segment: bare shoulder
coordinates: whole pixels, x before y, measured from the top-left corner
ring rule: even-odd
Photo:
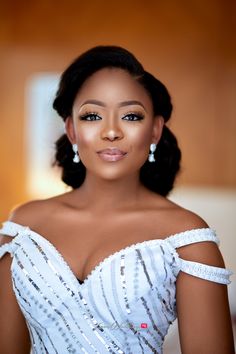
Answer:
[[[177,250],[180,256],[184,259],[224,268],[225,266],[223,257],[220,250],[218,246],[215,242],[209,241],[201,241],[203,242],[198,242],[181,247]],[[173,208],[173,216],[172,220],[176,223],[178,232],[195,230],[202,229],[206,229],[210,228],[209,226],[203,218],[191,211],[181,207],[175,204]]]
[[[23,226],[28,226],[32,229],[39,219],[43,218],[44,214],[45,216],[53,206],[53,205],[52,201],[46,200],[33,200],[18,205],[14,207],[11,211],[7,220],[16,223]],[[7,242],[11,241],[11,237],[4,235],[0,234],[0,245],[2,245]]]
[[[8,221],[11,221],[22,225],[26,225],[26,223],[28,220],[28,215],[31,215],[34,208],[37,203],[36,201],[32,201],[19,205],[15,206],[11,211],[8,218]],[[11,237],[1,234],[0,237],[0,245],[4,245],[3,244],[11,241]]]
[[[168,199],[163,197],[160,201],[159,205],[162,212],[163,217],[167,225],[169,225],[171,234],[181,233],[180,232],[192,230],[192,229],[207,228],[209,227],[206,221],[202,217],[191,211],[175,203]]]
[[[189,231],[189,235],[192,230],[206,229],[210,228],[206,221],[202,217],[195,213],[163,197],[162,204],[162,216],[163,221],[167,228],[165,234],[168,235],[173,235]],[[203,241],[190,244],[188,244],[177,249],[178,253],[182,259],[203,263],[220,267],[225,267],[224,262],[222,255],[218,246],[215,242],[209,241]],[[186,232],[185,235],[186,238]]]
[[[8,220],[19,224],[24,226],[28,226],[33,228],[39,224],[43,220],[51,215],[57,209],[61,206],[64,199],[65,199],[66,193],[61,195],[56,196],[45,199],[32,200],[14,207],[10,213]]]
[[[8,220],[19,224],[25,226],[33,226],[37,219],[44,216],[52,207],[52,203],[48,200],[32,200],[16,206],[17,207],[14,207],[10,213]]]

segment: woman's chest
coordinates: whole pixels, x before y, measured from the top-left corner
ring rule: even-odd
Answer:
[[[126,319],[126,315],[136,326],[142,317],[150,326],[152,318],[156,321],[162,320],[166,325],[175,318],[175,276],[173,270],[175,266],[175,256],[161,240],[151,240],[134,244],[116,252],[106,258],[92,269],[82,285],[78,283],[74,273],[60,253],[55,249],[53,245],[36,233],[28,235],[27,242],[23,242],[15,254],[12,267],[15,286],[19,303],[24,305],[26,312],[34,310],[34,316],[47,319],[48,314],[53,315],[54,311],[63,312],[66,308],[80,316],[81,312],[85,313],[88,309],[92,313],[96,312],[96,318],[107,324],[112,322],[112,313],[119,319]]]
[[[118,251],[138,243],[157,238],[157,230],[154,220],[150,219],[150,214],[149,217],[138,219],[137,216],[122,218],[113,218],[106,216],[102,219],[90,221],[85,219],[81,222],[71,222],[67,227],[65,223],[52,222],[37,229],[39,234],[44,235],[55,247],[63,257],[75,275],[82,281],[87,278],[94,268],[104,260]],[[162,235],[163,231],[159,231],[158,233]]]

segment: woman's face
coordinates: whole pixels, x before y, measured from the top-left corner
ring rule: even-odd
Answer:
[[[128,73],[122,69],[112,68],[106,68],[98,71],[88,78],[82,86],[75,99],[72,110],[72,117],[68,117],[66,121],[66,130],[71,143],[77,143],[79,155],[88,173],[92,173],[104,178],[110,179],[119,178],[128,174],[139,173],[140,168],[148,158],[150,143],[157,143],[161,135],[163,123],[163,118],[153,116],[153,111],[152,102],[145,89]],[[100,154],[99,151],[111,148],[117,148],[126,154],[118,155]]]

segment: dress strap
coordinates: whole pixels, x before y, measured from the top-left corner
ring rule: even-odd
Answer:
[[[23,226],[10,221],[6,221],[2,223],[2,227],[0,229],[0,234],[8,236],[10,236],[13,238],[24,231],[26,231],[26,227]],[[13,239],[9,242],[7,242],[0,246],[0,258],[7,252],[11,254],[12,257],[15,251],[17,247],[17,246],[14,241],[14,239]]]
[[[207,241],[212,241],[218,244],[218,246],[220,242],[215,232],[215,231],[210,228],[201,228],[199,229],[194,229],[175,234],[176,235],[169,236],[167,240],[171,243],[172,247],[177,248],[194,243],[198,242]]]
[[[12,221],[6,221],[2,223],[2,227],[0,229],[0,234],[7,236],[11,236],[13,238],[16,236],[25,232],[29,229],[26,225],[26,227],[22,225],[17,224]],[[14,241],[16,240],[14,239],[13,239],[9,242],[7,242],[0,246],[0,258],[7,252],[11,254],[12,257],[14,253],[18,246]]]
[[[2,228],[0,228],[0,234],[1,234],[13,237],[20,233],[24,232],[25,231],[29,228],[19,224],[15,223],[11,221],[6,221],[2,223]]]
[[[13,242],[13,241],[6,243],[1,246],[0,247],[0,260],[4,254],[8,252],[12,257],[15,251],[16,247],[16,246]]]
[[[229,278],[233,273],[231,270],[201,263],[182,259],[178,255],[178,270],[186,273],[200,278],[218,283],[225,284],[230,284],[231,282]],[[187,245],[199,242],[208,241],[214,242],[219,245],[220,241],[215,232],[215,231],[210,228],[202,228],[198,229],[194,229],[182,232],[169,237],[167,239],[173,248],[178,248]]]
[[[196,262],[186,260],[179,258],[180,266],[180,270],[186,273],[200,278],[218,283],[225,284],[230,284],[231,282],[229,278],[233,273],[231,270],[214,266],[212,266]]]

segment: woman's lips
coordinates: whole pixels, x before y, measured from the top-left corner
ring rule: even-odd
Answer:
[[[120,160],[125,157],[126,154],[127,153],[117,148],[107,148],[109,149],[104,149],[100,151],[98,151],[98,154],[101,159],[105,161],[116,161]]]

